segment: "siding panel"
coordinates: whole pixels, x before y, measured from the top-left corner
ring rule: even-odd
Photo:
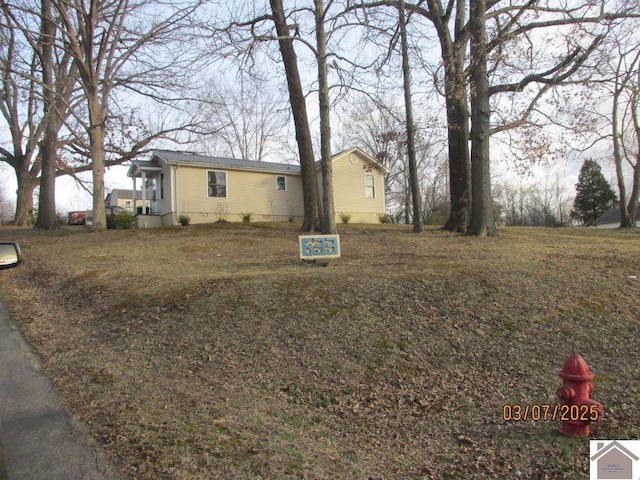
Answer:
[[[286,175],[287,190],[283,191],[276,191],[276,174],[272,173],[200,168],[180,166],[176,168],[176,179],[179,201],[178,212],[190,215],[192,223],[204,223],[222,220],[234,222],[241,221],[241,213],[253,213],[253,221],[286,221],[292,218],[299,220],[303,214],[301,177],[294,175]],[[226,171],[227,177],[227,198],[208,197],[207,180],[207,171]]]
[[[334,196],[336,215],[347,213],[351,215],[351,223],[378,223],[380,215],[385,212],[384,191],[384,175],[378,168],[371,168],[370,164],[364,161],[362,157],[355,153],[348,153],[334,159],[333,164]],[[375,198],[365,198],[365,174],[370,174],[374,176]]]

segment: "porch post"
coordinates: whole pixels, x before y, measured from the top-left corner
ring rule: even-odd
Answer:
[[[133,181],[133,209],[131,213],[135,216],[137,212],[136,195],[136,187],[137,189],[136,181],[136,177],[134,176],[132,177]]]
[[[142,214],[146,214],[146,175],[144,169],[141,173],[142,177]]]

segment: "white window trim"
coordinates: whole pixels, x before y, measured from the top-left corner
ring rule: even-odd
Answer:
[[[224,198],[228,198],[229,190],[228,172],[223,170],[207,170],[205,179],[206,181],[205,185],[206,191],[206,198],[213,199]],[[225,197],[213,196],[209,196],[209,172],[221,173],[225,173]]]
[[[365,172],[364,175],[364,198],[367,199],[375,199],[376,197],[376,185],[375,176],[374,174]],[[368,188],[367,183],[367,177],[370,176],[373,180],[373,186],[372,184],[373,191],[373,195],[371,196],[367,196],[367,192]]]
[[[284,175],[276,175],[276,192],[282,192],[287,191],[287,177]],[[279,178],[283,178],[284,180],[284,189],[279,189],[278,180]]]

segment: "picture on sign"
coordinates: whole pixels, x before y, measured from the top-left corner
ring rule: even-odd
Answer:
[[[299,236],[300,250],[300,259],[335,258],[340,257],[340,246],[339,235],[305,235],[303,236]]]

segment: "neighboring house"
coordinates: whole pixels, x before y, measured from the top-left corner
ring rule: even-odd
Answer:
[[[134,213],[134,191],[127,189],[113,189],[106,197],[105,202],[105,206],[109,209],[108,207],[121,207],[126,211],[130,213]],[[136,190],[135,196],[136,203],[138,207],[142,207],[142,190]],[[145,201],[147,207],[150,207],[150,200]]]
[[[148,227],[177,224],[179,215],[188,215],[192,223],[209,223],[221,220],[237,222],[242,220],[242,214],[251,213],[253,221],[302,221],[304,214],[301,169],[298,165],[251,161],[200,155],[192,153],[159,150],[152,153],[149,161],[133,161],[127,175],[133,179],[133,189],[136,190],[138,181],[149,188],[143,188],[140,202],[136,201],[136,207],[142,202],[150,201],[150,215],[138,215],[137,222],[138,227]],[[384,177],[389,171],[356,147],[334,155],[332,159],[334,202],[337,217],[341,213],[349,214],[353,223],[378,223],[380,215],[385,213]],[[321,183],[320,164],[316,163],[319,191]]]
[[[618,228],[621,222],[621,216],[619,207],[615,207],[610,209],[603,214],[594,221],[594,226],[597,228],[609,229]],[[640,208],[638,208],[636,214],[636,226],[640,226]]]

